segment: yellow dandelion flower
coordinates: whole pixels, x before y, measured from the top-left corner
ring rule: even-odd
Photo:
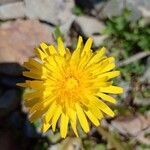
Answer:
[[[19,83],[18,86],[28,87],[34,90],[29,93],[24,94],[24,101],[25,105],[29,108],[29,118],[31,122],[33,122],[38,119],[42,119],[42,124],[41,131],[46,132],[50,127],[54,132],[59,121],[61,137],[65,138],[67,134],[68,127],[69,123],[77,137],[78,136],[77,123],[79,122],[82,128],[86,133],[89,132],[89,119],[95,126],[99,126],[100,120],[104,117],[103,114],[104,113],[112,117],[114,116],[114,112],[106,105],[104,101],[107,101],[112,103],[116,103],[115,99],[106,93],[118,94],[123,92],[122,88],[117,86],[113,86],[110,79],[115,77],[119,75],[119,71],[112,71],[115,66],[114,60],[115,61],[114,57],[105,57],[105,48],[102,48],[94,52],[91,49],[92,42],[92,38],[89,38],[83,46],[83,42],[82,37],[79,37],[78,41],[77,46],[73,53],[70,52],[69,49],[65,48],[64,44],[61,38],[56,39],[58,44],[57,48],[52,45],[48,45],[43,43],[36,50],[39,59],[30,58],[28,62],[24,62],[24,66],[29,70],[23,72],[23,75],[27,77],[32,78],[32,80],[28,80],[24,83]]]

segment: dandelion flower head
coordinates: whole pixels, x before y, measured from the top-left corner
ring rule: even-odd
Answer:
[[[119,75],[121,73],[118,71],[114,71],[115,66],[115,62],[114,57],[106,57],[105,52],[105,47],[101,48],[94,52],[91,49],[92,42],[92,38],[88,38],[84,46],[83,41],[81,36],[79,36],[76,48],[72,53],[67,47],[66,49],[63,42],[60,36],[57,40],[57,47],[43,43],[41,43],[39,48],[36,48],[36,52],[38,59],[30,58],[27,63],[25,61],[24,66],[28,71],[23,72],[24,76],[32,78],[24,83],[18,83],[19,86],[27,87],[32,89],[32,92],[26,93],[24,96],[24,101],[25,105],[29,110],[29,118],[31,122],[41,119],[42,120],[42,124],[41,128],[42,132],[46,132],[50,127],[55,132],[57,124],[60,129],[60,134],[64,139],[67,134],[69,124],[77,137],[78,135],[77,124],[80,124],[84,132],[88,133],[90,129],[89,124],[91,121],[95,126],[99,126],[101,119],[104,118],[104,113],[112,117],[114,116],[114,112],[109,108],[105,102],[116,103],[116,101],[113,97],[107,94],[118,94],[123,92],[123,89],[120,87],[112,85],[111,79]]]

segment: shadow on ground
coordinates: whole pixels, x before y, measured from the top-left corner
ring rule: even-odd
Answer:
[[[0,149],[3,150],[26,150],[35,149],[37,150],[39,146],[36,145],[41,145],[47,141],[46,138],[44,138],[37,132],[35,127],[29,122],[27,118],[27,114],[23,111],[21,103],[22,103],[22,95],[23,89],[20,89],[22,88],[16,86],[16,83],[24,81],[25,79],[22,75],[22,71],[23,69],[19,64],[15,63],[0,63]]]

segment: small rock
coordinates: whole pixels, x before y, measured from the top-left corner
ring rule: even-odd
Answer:
[[[141,106],[146,106],[150,105],[150,99],[148,98],[140,98],[142,97],[138,98],[140,97],[135,97],[134,100],[134,104]]]
[[[139,114],[138,114],[134,116],[123,116],[114,120],[111,122],[113,127],[119,131],[119,133],[123,134],[124,135],[137,136],[141,132],[146,129],[150,126],[149,118],[150,116],[146,116],[146,117]],[[136,124],[136,129],[135,127]]]
[[[19,92],[21,92],[16,90],[17,89],[10,89],[12,90],[7,90],[0,98],[0,117],[7,115],[7,114],[17,108],[20,102]]]
[[[113,1],[108,1],[102,10],[99,14],[99,17],[102,18],[107,18],[107,17],[109,18],[115,16],[120,16],[122,13],[124,8],[127,7],[127,9],[131,10],[132,14],[131,15],[130,20],[136,20],[140,18],[141,17],[141,13],[137,8],[135,5],[136,4],[131,3],[130,0],[127,0],[125,4],[124,0],[111,0]]]
[[[59,149],[64,150],[64,149],[67,150],[80,150],[84,147],[82,147],[82,143],[80,138],[68,138],[64,140],[61,144],[61,148]]]
[[[93,36],[95,46],[98,47],[103,44],[104,40],[109,36],[106,35],[93,35],[92,38]]]
[[[140,79],[141,82],[145,82],[146,81],[149,85],[150,83],[150,55],[147,60],[146,66],[147,68],[144,74]]]
[[[5,20],[12,19],[21,18],[25,17],[25,10],[24,3],[22,2],[14,2],[16,3],[12,3],[3,5],[0,6],[0,20]]]
[[[145,6],[139,6],[139,10],[141,11],[143,17],[148,19],[148,17],[150,22],[150,10],[149,9],[144,7]]]
[[[21,65],[26,61],[29,57],[34,56],[34,48],[36,47],[42,42],[52,43],[53,41],[52,35],[51,33],[53,30],[54,29],[50,27],[39,22],[40,21],[30,20],[16,20],[18,21],[4,23],[1,25],[0,32],[0,63],[17,63]]]
[[[121,81],[119,85],[120,85],[120,88],[121,86],[124,90],[124,94],[123,92],[122,97],[123,98],[126,100],[127,95],[128,97],[128,93],[131,89],[131,87],[129,83],[130,82]]]
[[[92,37],[94,41],[95,46],[97,46],[97,47],[101,45],[106,38],[108,36],[105,36],[101,35],[101,34],[105,28],[105,25],[104,24],[93,17],[85,16],[80,16],[75,19],[75,24],[78,24],[75,26],[79,26],[80,31],[81,29],[80,33],[84,34],[82,35],[87,37],[91,36],[92,36]]]
[[[26,11],[26,15],[28,18],[37,19],[43,20],[54,24],[62,24],[66,22],[72,15],[71,11],[74,5],[74,4],[73,0],[69,1],[69,0],[64,1],[66,0],[43,0],[45,1],[41,0],[25,0]]]
[[[150,5],[149,0],[141,0],[143,1],[139,0],[134,1],[132,0],[125,0],[127,1],[121,0],[112,0],[105,3],[107,4],[103,7],[102,11],[99,11],[99,18],[105,18],[115,16],[120,16],[122,13],[124,8],[126,8],[132,12],[130,18],[129,16],[129,20],[134,21],[138,19],[142,16],[142,17],[146,18],[150,16]]]
[[[85,35],[86,36],[91,36],[95,34],[99,34],[100,33],[104,30],[105,26],[104,24],[93,17],[85,16],[80,16],[75,19],[77,20],[75,20],[77,24],[81,27],[81,29]]]
[[[49,138],[52,143],[58,143],[61,139],[60,133],[53,133],[52,130],[49,130],[46,134],[47,138],[48,136]]]
[[[10,3],[21,1],[23,0],[0,0],[0,5]]]
[[[142,78],[142,81],[148,81],[146,82],[150,84],[150,66],[145,72]]]
[[[81,139],[79,138],[66,138],[66,139],[61,142],[61,143],[51,146],[48,150],[82,150],[83,149]]]
[[[47,149],[50,150],[61,150],[59,149],[60,145],[61,144],[56,144],[51,146]]]
[[[63,34],[67,36],[69,33],[71,26],[73,23],[76,17],[72,15],[68,20],[68,21],[60,26],[60,29]]]
[[[142,132],[140,133],[139,134],[137,137],[134,138],[137,139],[141,144],[150,145],[150,140],[149,136],[146,135],[149,135],[150,131],[150,127],[148,128]],[[148,150],[148,149],[147,148],[147,150]]]

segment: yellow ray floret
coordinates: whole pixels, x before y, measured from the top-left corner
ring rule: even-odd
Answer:
[[[71,126],[76,136],[78,136],[77,124],[79,124],[86,133],[90,131],[89,122],[92,122],[95,126],[99,126],[101,119],[105,116],[102,114],[106,114],[112,117],[115,115],[105,102],[116,103],[116,100],[111,96],[107,93],[114,94],[119,94],[123,92],[123,89],[120,87],[112,85],[111,79],[120,75],[120,71],[112,71],[115,67],[115,61],[114,57],[107,57],[105,54],[106,49],[104,47],[99,49],[95,52],[91,51],[92,39],[93,38],[89,38],[83,46],[83,40],[81,35],[78,40],[77,46],[75,50],[71,53],[69,49],[65,48],[65,46],[60,36],[57,40],[58,46],[48,45],[44,43],[41,43],[39,48],[36,48],[36,53],[39,59],[30,58],[29,61],[24,63],[24,67],[28,70],[23,72],[24,76],[31,78],[24,83],[18,83],[19,86],[26,87],[32,89],[30,93],[26,93],[24,96],[24,103],[29,109],[29,118],[32,123],[38,119],[42,119],[42,126],[41,128],[42,132],[46,132],[50,127],[55,132],[56,127],[60,128],[60,133],[63,139],[67,134],[68,126]]]

